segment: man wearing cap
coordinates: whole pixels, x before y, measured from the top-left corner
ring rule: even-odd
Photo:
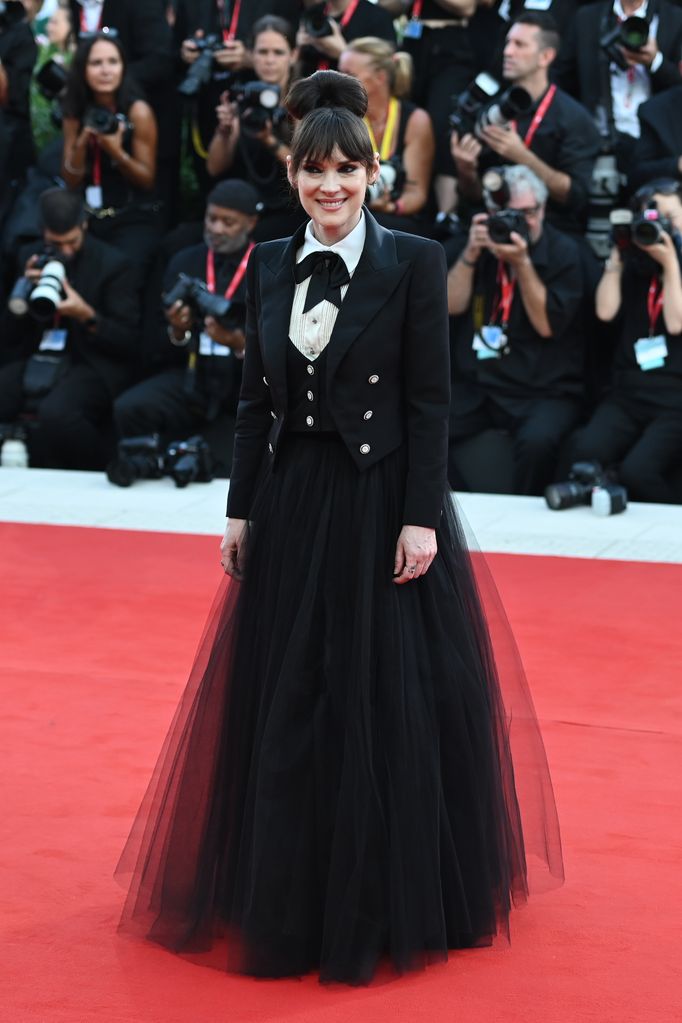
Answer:
[[[231,179],[220,183],[209,193],[205,215],[203,243],[182,249],[171,259],[164,276],[163,320],[158,328],[163,340],[163,369],[123,393],[114,404],[114,417],[119,437],[126,438],[159,433],[164,441],[181,440],[200,432],[220,415],[227,413],[228,425],[233,425],[239,393],[245,335],[245,290],[246,268],[252,247],[251,235],[257,223],[260,204],[257,193],[247,182]],[[209,315],[202,315],[195,299],[188,296],[173,298],[178,282],[183,279],[185,294],[189,287],[187,278],[204,286],[214,295],[225,298],[232,304],[228,315],[219,319]],[[220,452],[228,458],[232,446],[227,439]]]

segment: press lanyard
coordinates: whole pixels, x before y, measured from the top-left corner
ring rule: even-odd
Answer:
[[[495,322],[501,313],[501,325],[504,331],[507,328],[516,285],[516,280],[512,279],[508,276],[503,261],[498,261],[497,280],[498,296],[496,299],[491,315],[491,321]]]
[[[97,138],[91,136],[90,143],[92,150],[92,181],[93,185],[98,187],[101,186],[102,177],[101,162],[101,148]]]
[[[88,29],[87,18],[85,8],[82,7],[80,17],[80,29],[81,33],[86,33],[89,31],[94,31]],[[94,30],[95,32],[99,32],[101,28],[103,16],[103,4],[102,4],[99,11],[97,24]]]
[[[423,5],[424,0],[414,0],[412,11],[411,18],[415,20],[419,20],[421,16]]]
[[[664,298],[664,285],[662,281],[659,282],[656,276],[652,277],[648,292],[647,301],[647,308],[649,320],[649,338],[653,337],[656,324],[660,315],[663,306]]]
[[[342,32],[345,29],[352,18],[359,4],[359,0],[351,0],[350,4],[342,16],[339,23],[339,27]],[[330,65],[324,58],[318,62],[317,70],[329,70]],[[324,12],[327,17],[331,16],[328,3],[325,7]]]
[[[223,24],[224,5],[224,0],[218,0],[218,6],[220,13],[220,18],[222,30],[223,42],[228,42],[232,41],[236,38],[241,6],[241,0],[235,0],[228,29]]]
[[[392,96],[389,100],[388,110],[384,132],[382,138],[381,149],[377,144],[373,130],[367,116],[364,119],[369,134],[373,152],[378,152],[382,161],[388,160],[392,154],[395,132],[398,122],[400,106],[398,99]]]
[[[231,300],[242,280],[246,271],[250,255],[254,247],[255,243],[251,242],[248,247],[241,261],[225,292],[225,298]],[[216,283],[214,251],[209,248],[207,253],[206,266],[206,282],[209,292],[214,293]]]
[[[550,106],[554,98],[557,89],[556,85],[552,84],[545,95],[534,116],[523,140],[526,148],[530,148],[532,141]],[[512,120],[511,125],[513,130],[517,130],[516,122]]]

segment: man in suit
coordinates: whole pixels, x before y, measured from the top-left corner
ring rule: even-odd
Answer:
[[[32,436],[32,461],[45,466],[78,469],[101,469],[106,459],[105,435],[109,424],[113,399],[133,377],[138,355],[140,303],[135,272],[121,253],[87,234],[87,222],[81,197],[56,187],[42,194],[40,204],[44,230],[44,245],[64,267],[61,297],[47,322],[30,316],[16,317],[6,312],[0,331],[4,350],[0,381],[0,422],[13,423],[31,402],[38,426]],[[27,261],[25,274],[35,281],[40,275],[34,254]]]
[[[682,58],[682,10],[668,0],[603,0],[580,9],[576,14],[569,34],[554,71],[557,82],[585,105],[592,115],[601,135],[608,140],[618,158],[620,169],[627,174],[631,164],[633,140],[639,137],[640,130],[637,115],[640,105],[653,95],[682,82],[679,65]],[[650,37],[639,49],[628,49],[617,39],[607,48],[600,41],[618,29],[619,24],[631,17],[646,18]]]
[[[450,422],[450,437],[455,442],[494,428],[509,431],[514,443],[514,493],[539,495],[551,479],[560,444],[579,419],[583,386],[583,347],[578,313],[584,287],[576,242],[543,222],[547,189],[530,169],[519,166],[508,168],[505,175],[510,194],[506,209],[522,216],[503,242],[492,241],[488,214],[475,215],[465,248],[448,274],[449,312],[462,317],[454,359],[461,369],[455,382]]]
[[[638,111],[641,130],[641,135],[635,151],[631,176],[631,185],[636,188],[648,181],[663,178],[678,180],[682,179],[682,121],[678,115],[682,104],[682,85],[667,90],[643,104]]]

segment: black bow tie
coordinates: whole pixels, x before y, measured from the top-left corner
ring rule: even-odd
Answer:
[[[298,285],[307,278],[311,278],[308,289],[303,312],[307,312],[325,299],[340,308],[341,304],[341,287],[350,282],[350,276],[342,257],[333,252],[318,251],[312,253],[296,264],[294,271],[295,280]]]

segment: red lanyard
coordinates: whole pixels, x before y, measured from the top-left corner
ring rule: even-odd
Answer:
[[[225,292],[225,298],[231,300],[242,280],[246,271],[250,255],[254,247],[254,243],[251,241],[236,271]],[[206,266],[206,282],[208,290],[213,294],[215,291],[216,280],[215,273],[215,261],[213,249],[209,249],[207,253]]]
[[[228,42],[232,41],[236,38],[241,6],[241,0],[235,0],[230,21],[229,28],[222,27],[223,42]],[[220,19],[222,24],[224,8],[224,0],[218,0],[218,6],[220,13]]]
[[[88,30],[86,13],[84,8],[82,7],[80,17],[80,28],[81,34],[93,30]],[[103,13],[103,3],[100,7],[97,25],[94,31],[99,32],[101,28]]]
[[[497,278],[498,296],[495,301],[491,315],[491,321],[495,321],[501,313],[501,325],[503,329],[507,328],[516,285],[516,280],[509,277],[506,270],[503,261],[498,262]]]
[[[90,143],[92,151],[92,183],[96,186],[100,186],[102,181],[101,162],[101,148],[97,138],[91,136]]]
[[[424,0],[414,0],[414,2],[411,15],[412,19],[418,20],[421,16],[423,5]]]
[[[351,0],[351,2],[343,14],[340,20],[339,25],[341,32],[345,29],[352,18],[359,4],[359,0]],[[317,70],[329,70],[330,66],[327,60],[323,58],[318,63]],[[325,15],[329,17],[330,15],[329,7],[328,3],[325,7]]]
[[[532,141],[550,106],[554,98],[557,88],[553,83],[549,88],[535,114],[527,131],[523,141],[526,148],[530,148]],[[517,130],[516,122],[512,120],[512,126],[513,130]]]
[[[662,309],[664,301],[664,284],[655,277],[652,277],[648,292],[647,301],[647,306],[649,321],[649,337],[653,336],[654,330]]]

